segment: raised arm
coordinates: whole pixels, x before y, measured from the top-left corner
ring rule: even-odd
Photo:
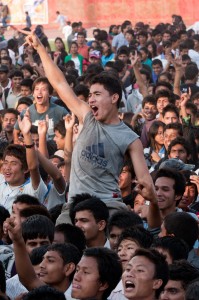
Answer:
[[[56,166],[53,165],[49,159],[48,159],[43,155],[39,152],[38,153],[39,161],[41,165],[44,169],[51,177],[53,181],[55,187],[59,194],[62,194],[65,190],[66,184],[64,179],[61,173]]]
[[[90,109],[88,105],[83,101],[79,100],[70,87],[65,79],[64,75],[61,71],[52,60],[48,54],[46,50],[40,41],[37,37],[35,33],[31,33],[21,30],[22,33],[28,34],[26,38],[26,42],[37,50],[43,64],[44,69],[47,77],[53,87],[57,92],[62,101],[66,104],[69,109],[81,120],[84,121],[84,119],[86,115]]]
[[[31,263],[28,253],[27,254],[25,243],[23,237],[22,238],[21,223],[19,213],[19,212],[16,207],[15,209],[16,213],[14,218],[12,217],[8,218],[4,223],[4,232],[9,234],[9,236],[13,242],[15,256],[15,260],[17,272],[19,276],[19,278],[22,284],[29,290],[45,285],[43,282],[38,279]]]
[[[131,63],[131,65],[133,69],[136,79],[137,85],[138,83],[140,93],[144,96],[143,97],[147,96],[148,94],[148,90],[146,85],[141,75],[138,65],[139,58],[137,54],[137,52],[136,50],[134,57],[131,55],[130,59]]]
[[[48,152],[46,138],[48,129],[48,125],[49,121],[48,115],[46,115],[46,119],[44,120],[40,120],[38,123],[38,127],[39,143],[39,149],[40,153],[44,155],[45,157],[49,158],[49,154]]]
[[[40,182],[40,176],[39,172],[38,159],[36,151],[34,145],[31,135],[30,131],[32,123],[31,122],[30,117],[29,110],[27,109],[22,120],[20,116],[18,116],[18,119],[19,127],[22,133],[24,138],[24,142],[26,149],[26,156],[28,167],[29,172],[30,170],[30,175],[32,183],[34,190],[37,190],[38,187]]]
[[[132,143],[129,147],[129,152],[134,168],[137,180],[138,181],[137,190],[143,197],[146,200],[150,201],[149,209],[147,217],[148,224],[151,229],[156,228],[161,226],[161,218],[159,208],[157,202],[157,198],[154,185],[146,164],[143,153],[143,148],[141,143],[139,139],[138,139]]]
[[[174,59],[173,58],[172,62],[175,68],[174,86],[174,94],[176,94],[180,96],[181,95],[180,86],[181,79],[183,71],[182,70],[182,59],[179,57]]]

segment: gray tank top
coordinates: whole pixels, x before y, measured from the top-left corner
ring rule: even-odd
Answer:
[[[118,184],[118,177],[122,169],[124,160],[124,155],[129,145],[139,137],[131,129],[122,122],[116,125],[107,125],[95,120],[95,119],[91,111],[86,116],[83,128],[77,140],[73,151],[69,192],[69,202],[72,202],[71,197],[80,193],[89,193],[98,197],[103,201],[106,202],[110,200],[121,200],[120,190]]]

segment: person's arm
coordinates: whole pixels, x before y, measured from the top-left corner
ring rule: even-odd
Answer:
[[[49,158],[49,155],[47,147],[46,137],[48,129],[48,124],[49,118],[48,120],[48,115],[46,115],[46,120],[40,120],[38,123],[38,127],[39,143],[39,149],[40,153],[44,155],[45,157]]]
[[[131,62],[131,65],[133,69],[135,75],[136,81],[139,87],[139,90],[140,92],[143,96],[144,97],[148,95],[148,90],[146,85],[141,75],[138,65],[139,58],[137,54],[137,52],[136,50],[134,57],[131,56],[130,58]]]
[[[154,185],[146,164],[143,153],[143,148],[141,143],[139,139],[138,139],[131,143],[128,149],[134,168],[138,184],[136,188],[138,192],[142,195],[144,199],[150,201],[149,210],[147,218],[148,222],[150,228],[156,228],[161,226],[161,218],[159,208],[157,202],[157,198]]]
[[[13,140],[14,144],[19,144],[19,140],[18,137],[19,139],[20,130],[19,130],[15,128],[14,127],[13,134]]]
[[[38,187],[40,182],[40,177],[38,165],[38,159],[37,154],[35,150],[34,144],[32,139],[30,131],[32,123],[31,122],[30,117],[29,110],[27,109],[22,120],[20,116],[18,116],[18,121],[19,127],[23,135],[24,139],[24,144],[26,148],[26,157],[27,161],[28,169],[29,170],[32,183],[32,186],[34,190],[37,190]]]
[[[54,63],[48,54],[44,47],[40,41],[37,37],[36,34],[20,30],[23,33],[28,34],[27,38],[26,36],[26,42],[37,50],[43,64],[44,69],[47,77],[53,87],[57,92],[59,96],[62,100],[73,113],[77,116],[79,120],[84,121],[84,119],[86,115],[90,110],[89,106],[83,101],[79,100],[70,87],[65,79],[64,75],[61,71]]]
[[[39,280],[34,270],[27,252],[24,240],[22,236],[21,226],[21,222],[19,212],[16,207],[15,209],[16,213],[14,219],[13,217],[7,218],[3,225],[4,227],[4,233],[9,235],[10,238],[13,242],[14,251],[15,255],[15,261],[17,272],[19,276],[20,282],[29,290],[45,285],[45,283]]]
[[[48,159],[38,151],[38,155],[39,161],[42,167],[43,167],[47,174],[49,174],[53,181],[55,187],[59,194],[62,194],[65,190],[66,184],[64,179],[61,173],[56,166],[53,165],[49,159]]]
[[[189,118],[190,118],[188,115],[186,109],[186,105],[190,98],[190,95],[191,93],[189,89],[189,93],[184,93],[181,95],[180,108],[180,115],[184,121],[186,124],[187,122],[187,118],[189,122]]]
[[[64,117],[65,122],[66,134],[65,139],[64,152],[65,168],[64,170],[66,181],[69,182],[71,166],[71,162],[73,147],[73,127],[75,123],[75,116],[72,112],[72,115],[69,115],[69,114]]]
[[[174,86],[174,94],[176,94],[180,96],[181,95],[180,86],[181,79],[182,75],[182,62],[181,58],[176,58],[172,60],[172,62],[175,68]]]

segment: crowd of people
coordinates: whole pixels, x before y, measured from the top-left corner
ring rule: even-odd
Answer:
[[[22,30],[15,29],[14,37],[7,41],[4,36],[4,29],[0,28],[0,35],[4,44],[0,44],[0,112],[1,116],[0,131],[0,300],[62,300],[66,299],[93,300],[199,300],[199,220],[199,34],[186,28],[181,16],[173,15],[171,23],[160,23],[154,29],[140,21],[134,25],[128,19],[120,25],[111,25],[108,32],[98,28],[93,30],[93,37],[88,39],[86,30],[81,22],[61,24],[59,11],[56,18],[62,28],[68,29],[66,42],[59,35],[55,38],[53,52],[42,25],[37,25],[32,32],[29,27]]]

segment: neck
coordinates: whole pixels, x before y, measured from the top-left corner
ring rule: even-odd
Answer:
[[[86,244],[86,245],[88,248],[95,247],[104,247],[104,246],[106,242],[106,237],[104,231],[102,232],[100,232],[97,237],[96,239],[87,241]]]
[[[12,90],[14,94],[16,94],[20,93],[21,87],[18,88],[14,87],[13,86]]]
[[[23,185],[25,181],[25,178],[22,179],[20,179],[17,183],[11,184],[13,183],[9,183],[10,188],[14,187],[12,188],[17,187]]]
[[[36,109],[38,113],[42,113],[46,112],[49,108],[49,102],[48,104],[42,105],[40,105],[36,104]]]
[[[6,135],[9,142],[12,142],[13,140],[13,131],[11,132],[6,132]]]
[[[160,214],[163,221],[165,217],[170,214],[174,212],[175,212],[176,206],[175,207],[176,202],[174,202],[174,205],[172,207],[166,208],[162,210],[160,210]]]
[[[68,277],[67,279],[66,277],[63,281],[54,285],[51,286],[56,289],[57,289],[57,290],[62,292],[65,293],[68,288],[69,288],[70,284]]]
[[[155,151],[158,152],[159,152],[159,151],[163,146],[164,145],[156,144],[155,147]]]
[[[131,192],[131,187],[128,187],[124,189],[121,189],[122,198],[123,198],[131,194],[132,190]]]
[[[75,58],[77,57],[77,53],[75,54],[71,54],[72,57]]]

